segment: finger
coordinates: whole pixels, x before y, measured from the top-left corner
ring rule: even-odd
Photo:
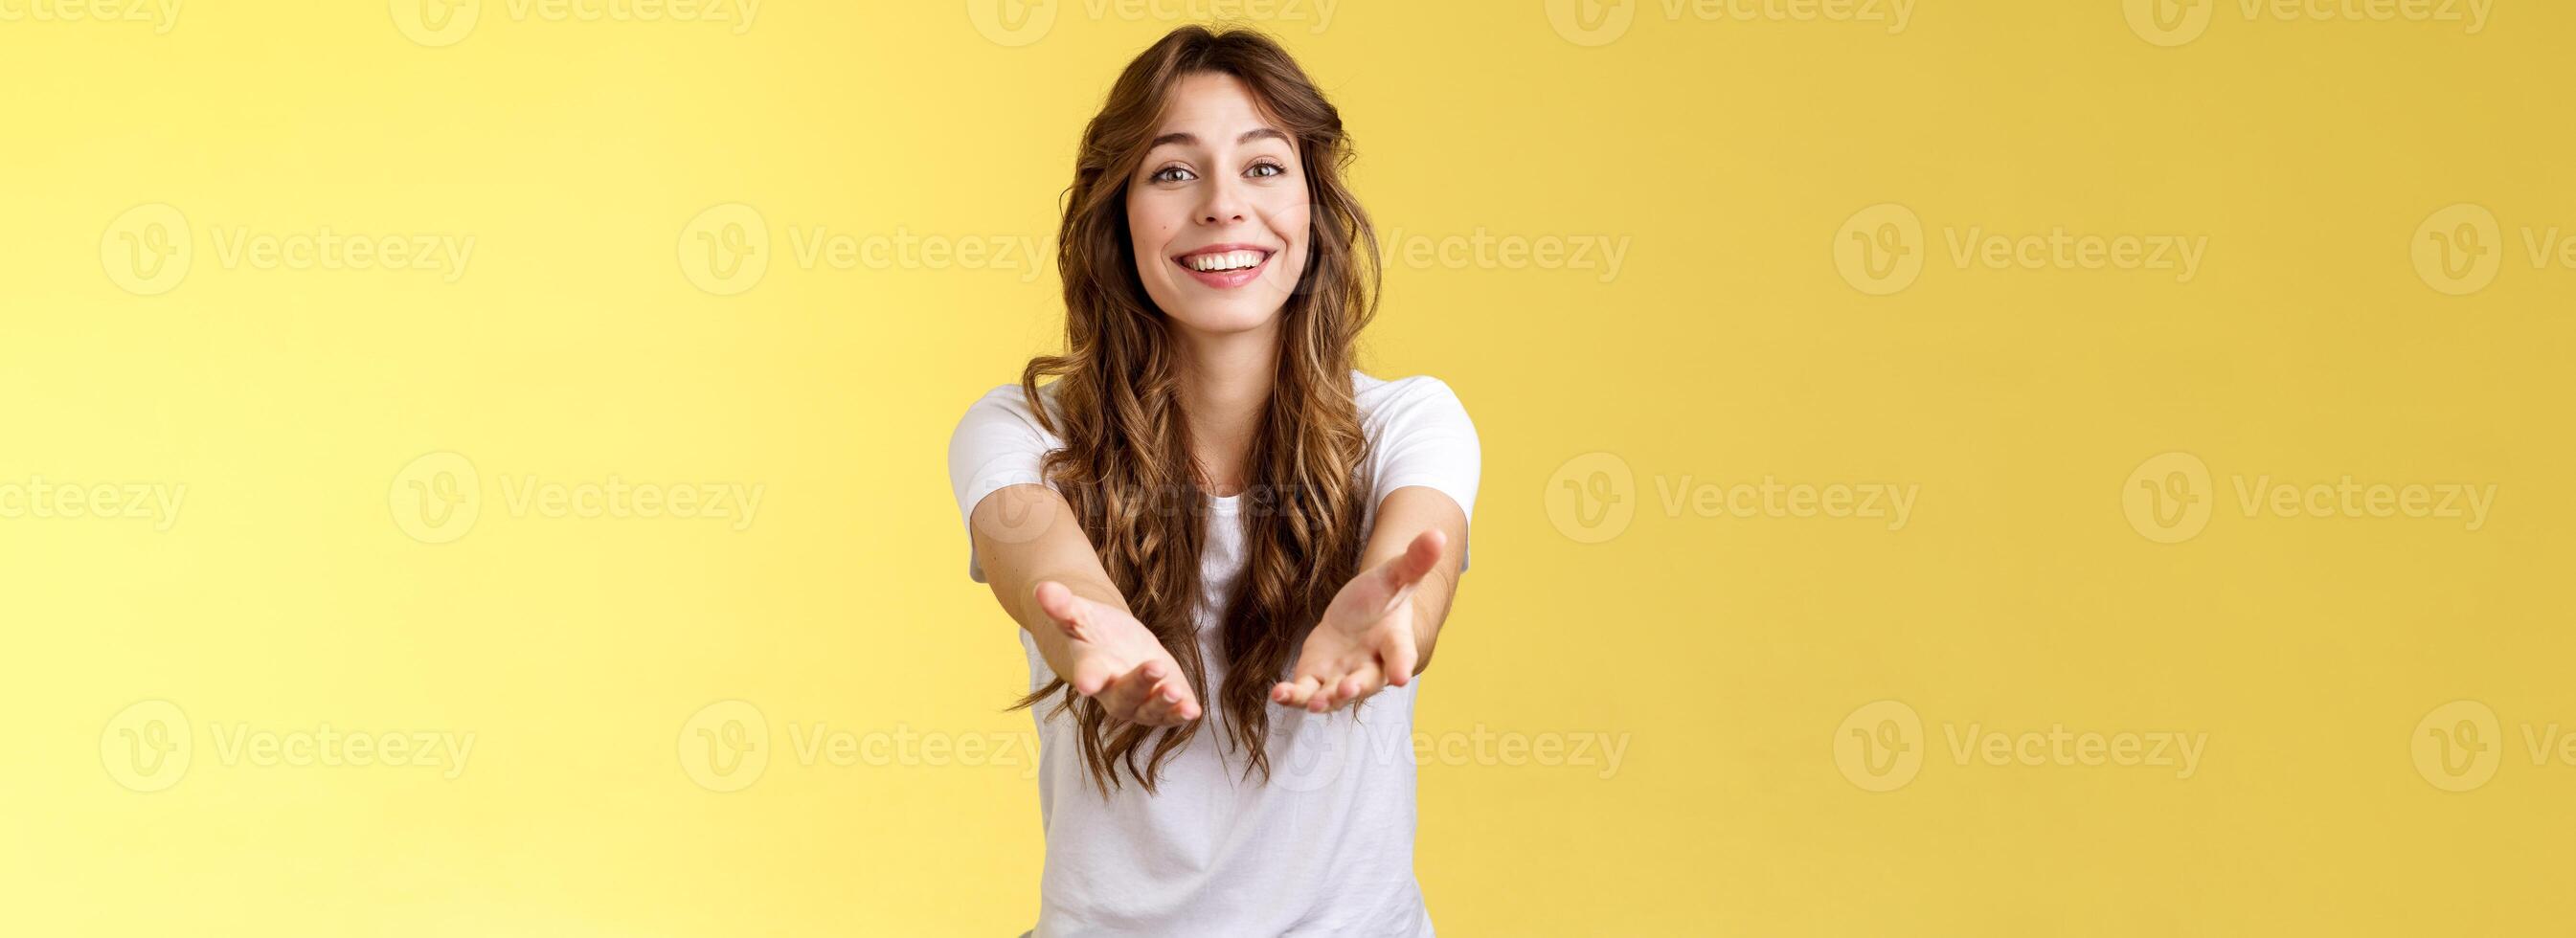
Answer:
[[[1034,587],[1034,595],[1042,612],[1055,622],[1065,634],[1078,640],[1088,640],[1083,624],[1087,614],[1087,601],[1076,595],[1067,587],[1057,581],[1041,581]]]
[[[1321,690],[1308,702],[1307,709],[1313,713],[1322,713],[1329,712],[1337,706],[1337,701],[1342,700],[1345,687],[1352,675],[1347,672],[1324,675]]]
[[[1283,682],[1273,689],[1273,701],[1291,707],[1305,707],[1316,692],[1321,688],[1322,682],[1317,675],[1305,674],[1297,676],[1289,682]]]
[[[1142,722],[1140,717],[1159,684],[1170,675],[1168,666],[1163,661],[1148,661],[1121,677],[1113,694],[1118,700],[1112,707],[1112,712],[1123,713],[1132,722]]]
[[[1410,597],[1412,591],[1438,562],[1445,548],[1445,534],[1436,529],[1430,529],[1416,536],[1407,546],[1405,552],[1378,565],[1354,580],[1353,585],[1356,589],[1340,598],[1335,605],[1346,614],[1373,618],[1385,614]]]
[[[1418,660],[1414,637],[1409,629],[1398,629],[1381,656],[1381,664],[1387,683],[1396,686],[1407,686],[1417,668]]]
[[[1120,673],[1114,665],[1107,663],[1106,656],[1095,654],[1083,656],[1069,682],[1077,694],[1087,698],[1095,698],[1117,680]]]
[[[1344,678],[1333,682],[1309,704],[1309,711],[1315,713],[1328,713],[1338,708],[1345,692],[1345,686],[1350,678]]]
[[[1172,722],[1165,695],[1168,690],[1165,686],[1158,684],[1147,689],[1137,709],[1134,722],[1150,726],[1164,726]]]
[[[1147,691],[1141,709],[1146,712],[1147,722],[1157,726],[1177,726],[1196,719],[1200,712],[1195,696],[1184,679],[1176,675],[1164,679]]]
[[[1342,678],[1334,687],[1328,709],[1340,709],[1364,699],[1383,687],[1382,674],[1372,663]]]
[[[1121,720],[1133,722],[1137,708],[1143,701],[1144,690],[1153,683],[1152,677],[1143,674],[1141,665],[1116,677],[1097,698],[1109,714]]]
[[[1187,722],[1192,716],[1193,707],[1187,689],[1176,679],[1167,679],[1153,689],[1145,706],[1149,722],[1158,726],[1174,726]]]
[[[1184,723],[1199,718],[1201,711],[1195,693],[1185,680],[1176,677],[1167,683],[1172,696],[1170,703],[1175,723]]]
[[[1445,532],[1437,528],[1429,528],[1417,535],[1408,545],[1403,558],[1407,582],[1418,582],[1436,566],[1445,553],[1446,539]]]
[[[1436,528],[1424,530],[1409,543],[1403,554],[1383,566],[1390,591],[1401,598],[1423,579],[1438,563],[1445,549],[1446,534]]]

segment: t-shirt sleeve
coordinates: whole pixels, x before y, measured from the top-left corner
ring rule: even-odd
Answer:
[[[1461,401],[1445,383],[1435,378],[1419,376],[1397,381],[1369,417],[1379,424],[1373,468],[1375,475],[1372,509],[1390,493],[1406,486],[1425,486],[1450,496],[1471,523],[1480,479],[1481,455],[1477,431]],[[1461,570],[1466,569],[1470,546],[1461,544]]]
[[[1055,438],[1040,426],[1019,385],[1006,385],[989,392],[969,407],[952,434],[948,455],[949,475],[962,520],[969,525],[969,577],[976,583],[986,582],[972,545],[971,519],[976,505],[996,490],[1019,483],[1047,484],[1041,469],[1045,455],[1057,446]]]

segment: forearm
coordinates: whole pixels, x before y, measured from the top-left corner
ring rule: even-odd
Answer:
[[[1464,512],[1446,495],[1426,487],[1410,486],[1392,491],[1381,504],[1362,559],[1361,569],[1373,569],[1401,555],[1412,541],[1425,531],[1438,530],[1447,536],[1447,551],[1408,596],[1416,655],[1413,674],[1426,669],[1454,601],[1462,567],[1466,538]]]
[[[978,560],[998,603],[1033,639],[1043,659],[1059,674],[1069,674],[1069,638],[1040,607],[1035,596],[1035,585],[1050,581],[1062,584],[1076,596],[1123,611],[1129,610],[1122,594],[1115,588],[1065,502],[1053,490],[1038,486],[1012,486],[989,495],[973,512],[971,528]]]

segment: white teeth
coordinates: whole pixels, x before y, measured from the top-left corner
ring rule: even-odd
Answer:
[[[1258,265],[1264,256],[1258,251],[1230,251],[1195,255],[1183,258],[1183,262],[1193,270],[1209,272],[1246,268]]]

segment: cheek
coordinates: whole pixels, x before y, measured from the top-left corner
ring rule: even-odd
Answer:
[[[1303,272],[1312,238],[1311,211],[1309,203],[1299,200],[1281,206],[1275,211],[1266,215],[1271,232],[1287,246],[1278,266],[1280,274],[1293,277]]]
[[[1159,205],[1152,199],[1131,196],[1128,202],[1127,219],[1130,232],[1130,240],[1140,271],[1148,273],[1160,270],[1160,265],[1146,263],[1161,257],[1179,226],[1164,206]]]
[[[1308,240],[1311,230],[1311,203],[1301,197],[1284,198],[1269,207],[1263,214],[1269,227],[1275,235],[1292,244],[1301,246]]]

